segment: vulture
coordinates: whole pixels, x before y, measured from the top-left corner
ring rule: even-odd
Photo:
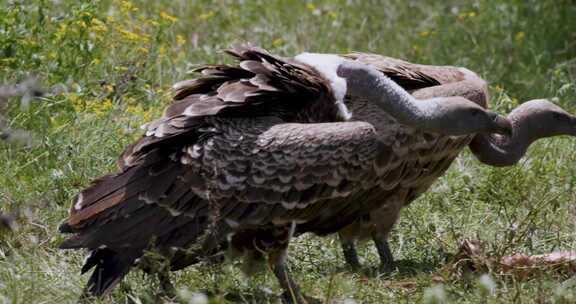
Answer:
[[[267,261],[284,292],[283,297],[287,302],[302,303],[313,301],[302,293],[286,267],[287,250],[291,237],[308,232],[323,235],[339,232],[375,210],[380,210],[408,186],[419,190],[439,176],[461,149],[477,134],[491,134],[496,139],[510,137],[513,125],[510,120],[485,109],[485,105],[456,94],[417,100],[401,87],[405,81],[412,83],[404,74],[387,76],[370,65],[335,55],[305,53],[290,59],[277,57],[260,48],[242,45],[226,50],[238,63],[209,65],[199,68],[200,77],[175,84],[174,102],[167,107],[162,117],[146,125],[144,135],[125,149],[118,159],[118,171],[95,180],[74,199],[69,216],[59,228],[62,233],[72,234],[59,246],[64,249],[87,249],[89,253],[81,272],[93,270],[83,296],[101,296],[109,293],[135,265],[160,275],[164,270],[176,270],[220,256],[225,251],[243,257],[247,263]],[[437,79],[422,74],[415,82],[415,88],[440,85]],[[167,261],[165,269],[153,269],[149,252],[162,256]],[[416,192],[408,190],[410,198]],[[497,147],[501,141],[492,140]]]
[[[436,178],[444,173],[461,150],[467,145],[478,160],[487,165],[500,167],[514,165],[523,157],[531,143],[541,138],[562,135],[576,136],[576,117],[547,100],[539,99],[524,102],[506,117],[512,122],[513,136],[502,136],[484,133],[463,137],[423,137],[415,140],[418,144],[410,143],[400,144],[401,133],[390,134],[391,125],[388,114],[375,107],[367,111],[361,110],[368,105],[361,105],[359,96],[349,102],[349,107],[355,115],[355,119],[371,123],[379,134],[389,134],[384,138],[395,141],[392,145],[395,156],[406,161],[404,172],[396,179],[397,185],[381,206],[361,216],[352,224],[339,231],[340,240],[346,263],[353,269],[358,269],[360,265],[354,243],[360,240],[372,239],[375,245],[380,258],[380,272],[387,273],[393,269],[393,256],[386,238],[399,217],[400,210],[429,188]],[[446,96],[461,96],[483,107],[488,105],[488,90],[486,81],[470,70],[460,67],[423,65],[374,54],[355,53],[342,56],[371,66],[391,78],[418,99],[422,99]],[[438,149],[451,152],[434,165]],[[417,147],[425,143],[434,148],[427,150]],[[431,163],[434,169],[429,171]],[[407,128],[402,132],[410,132]]]

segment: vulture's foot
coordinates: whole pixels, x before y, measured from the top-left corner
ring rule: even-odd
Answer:
[[[377,249],[378,253],[380,257],[381,264],[380,265],[379,270],[381,274],[388,274],[395,270],[394,260],[389,244],[386,237],[381,235],[373,235],[373,240]]]
[[[345,261],[349,268],[353,271],[358,271],[361,267],[356,249],[354,241],[350,240],[342,239],[344,238],[340,237],[341,244]]]

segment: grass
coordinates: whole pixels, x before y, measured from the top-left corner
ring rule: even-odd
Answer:
[[[196,64],[229,60],[219,51],[234,42],[250,41],[280,55],[291,56],[303,51],[345,53],[353,50],[384,54],[420,63],[461,65],[477,72],[491,83],[492,107],[503,113],[530,98],[552,97],[567,110],[576,112],[576,2],[568,0],[403,1],[292,1],[90,1],[0,0],[0,83],[17,83],[32,74],[38,75],[50,92],[23,109],[16,100],[11,100],[6,111],[10,127],[32,131],[36,144],[30,148],[0,143],[0,211],[20,211],[18,231],[0,236],[0,303],[74,303],[87,277],[79,275],[83,254],[56,249],[62,238],[55,229],[66,216],[72,196],[92,179],[113,170],[115,158],[126,144],[141,134],[137,126],[160,114],[163,107],[170,101],[168,88]],[[487,271],[494,288],[487,288],[486,276],[449,274],[443,269],[462,238],[482,239],[488,255],[499,256],[517,252],[536,253],[573,249],[576,242],[576,143],[570,138],[545,139],[535,145],[517,167],[499,169],[482,166],[465,151],[433,189],[406,208],[391,238],[394,254],[399,260],[399,271],[388,278],[342,271],[343,260],[336,239],[304,236],[292,244],[290,261],[296,277],[308,293],[320,297],[352,298],[361,303],[437,301],[480,303],[507,302],[538,303],[546,302],[567,303],[576,301],[576,280],[549,272],[521,282],[496,271]],[[227,292],[249,297],[279,291],[273,276],[267,273],[248,280],[230,262],[224,266],[196,266],[174,275],[184,303],[194,291],[207,289],[214,293],[211,302],[222,303]],[[130,288],[118,288],[109,302],[153,303],[157,287],[154,282],[135,270],[126,280]],[[378,264],[373,246],[362,246],[362,256],[367,269]]]

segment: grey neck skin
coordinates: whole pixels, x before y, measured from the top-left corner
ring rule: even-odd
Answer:
[[[487,134],[477,134],[469,145],[469,146],[474,155],[484,164],[501,167],[515,165],[525,154],[531,144],[541,138],[562,135],[567,135],[576,136],[576,117],[569,114],[553,104],[544,100],[534,100],[524,103],[518,107],[509,114],[508,119],[512,121],[513,129],[513,135],[509,137],[507,136]]]
[[[348,93],[355,96],[361,96],[368,100],[392,100],[395,102],[378,102],[379,107],[391,115],[399,122],[408,125],[426,125],[431,119],[430,115],[434,112],[433,110],[435,103],[416,102],[415,98],[388,77],[385,77],[375,70],[371,70],[367,74],[361,73],[354,75],[345,76],[347,79]]]
[[[478,160],[485,164],[499,167],[515,165],[525,154],[529,146],[538,139],[528,129],[530,127],[521,121],[513,121],[513,135],[510,137],[493,134],[477,134],[469,145],[470,149]]]
[[[447,135],[466,135],[483,132],[509,133],[511,126],[508,120],[484,109],[471,101],[459,96],[450,97],[432,98],[424,100],[417,100],[400,86],[377,70],[364,64],[356,62],[345,62],[340,65],[337,72],[340,77],[346,78],[347,84],[347,94],[369,100],[396,119],[399,123],[416,128],[421,130],[435,132]]]

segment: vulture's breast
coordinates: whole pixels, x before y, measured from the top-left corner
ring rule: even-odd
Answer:
[[[336,232],[352,222],[368,221],[368,225],[380,225],[385,226],[386,230],[391,229],[398,216],[401,209],[427,190],[448,168],[460,152],[471,140],[473,136],[447,136],[425,132],[400,124],[389,115],[370,103],[360,100],[356,100],[348,105],[353,114],[353,120],[359,120],[371,123],[375,128],[383,150],[388,152],[376,166],[378,181],[377,186],[369,189],[359,189],[340,204],[360,206],[352,212],[350,208],[342,210],[338,221],[319,220],[312,225],[308,225],[304,228],[322,234]],[[368,238],[371,232],[366,225],[353,225],[352,229],[357,228],[356,237],[363,238],[358,234],[365,234]]]

